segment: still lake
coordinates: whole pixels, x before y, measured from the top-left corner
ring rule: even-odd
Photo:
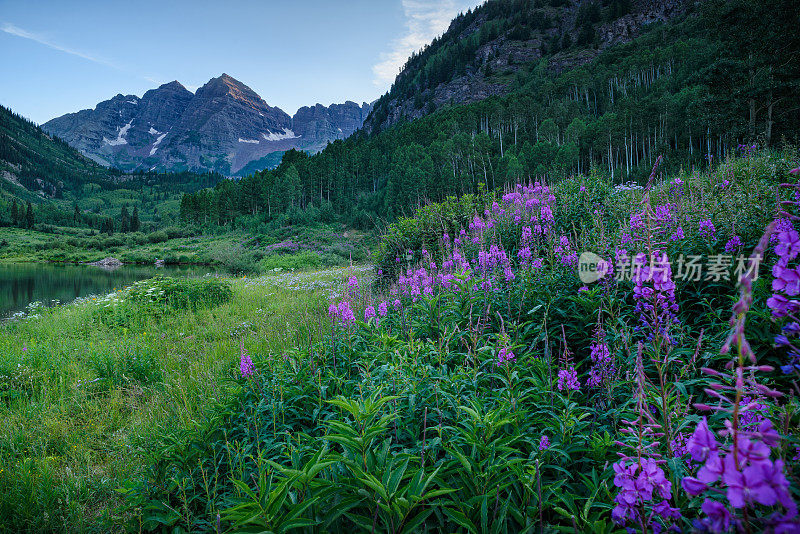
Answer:
[[[0,319],[4,319],[19,311],[23,310],[32,302],[41,302],[46,305],[51,305],[55,302],[68,303],[79,297],[107,294],[124,287],[136,281],[162,274],[166,276],[199,277],[209,273],[221,272],[210,267],[198,266],[185,266],[125,265],[112,270],[96,266],[86,265],[20,263],[18,264],[0,264]]]

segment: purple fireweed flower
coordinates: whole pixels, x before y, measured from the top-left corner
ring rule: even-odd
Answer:
[[[787,513],[765,516],[761,526],[770,531],[800,531],[797,515],[797,507],[792,498],[784,473],[782,460],[770,459],[771,448],[777,447],[780,437],[766,417],[766,407],[756,400],[760,395],[777,396],[781,394],[758,383],[755,378],[755,370],[772,370],[767,366],[757,366],[757,359],[745,337],[745,320],[753,300],[752,291],[752,274],[748,272],[741,279],[739,301],[734,305],[731,323],[733,330],[720,352],[727,355],[735,347],[733,359],[727,367],[733,387],[714,382],[706,391],[720,400],[717,406],[697,404],[698,408],[731,414],[724,422],[725,428],[719,434],[731,438],[718,445],[705,417],[698,425],[688,444],[693,459],[704,463],[695,477],[684,477],[682,485],[689,495],[700,495],[712,491],[716,494],[724,494],[733,513],[729,512],[725,505],[707,499],[701,510],[706,516],[700,523],[715,531],[723,531],[738,520],[735,516],[737,510],[757,504],[769,507],[780,505]],[[772,223],[766,230],[752,256],[761,257],[768,244],[776,223]],[[722,374],[714,370],[705,370],[714,377]],[[735,390],[721,395],[715,393],[723,389]],[[738,404],[733,399],[741,399]]]
[[[773,274],[774,278],[772,284],[773,291],[779,291],[788,296],[797,296],[800,292],[800,268],[792,268],[786,267],[780,264],[776,264],[773,268]]]
[[[718,445],[713,433],[709,429],[706,416],[704,417],[697,426],[694,432],[687,442],[687,448],[693,460],[697,462],[705,462],[711,454],[716,454],[718,450]]]
[[[365,322],[369,321],[370,318],[375,318],[376,316],[376,312],[374,306],[370,305],[365,308],[364,316],[364,320]]]
[[[349,290],[358,290],[359,288],[359,284],[358,280],[356,276],[351,276],[348,278],[347,285]]]
[[[678,509],[670,507],[667,500],[672,498],[671,483],[666,477],[664,472],[652,458],[643,458],[628,465],[628,460],[623,459],[613,465],[615,473],[614,483],[620,490],[615,499],[617,505],[612,511],[612,518],[618,523],[623,524],[627,520],[637,518],[641,506],[658,498],[664,499],[658,503],[653,502],[653,512],[665,519],[680,518],[680,513]]]
[[[378,309],[378,313],[381,317],[385,317],[388,313],[388,306],[386,301],[384,301],[379,304]]]
[[[655,254],[651,262],[647,264],[645,255],[641,253],[636,256],[633,263],[632,276],[634,283],[634,299],[636,303],[635,310],[639,317],[640,324],[637,329],[644,329],[649,340],[656,334],[671,342],[668,327],[677,322],[678,306],[675,295],[676,286],[672,279],[671,265],[665,253]]]
[[[638,525],[649,525],[654,532],[660,532],[663,528],[662,523],[655,520],[657,515],[663,523],[670,523],[680,517],[680,511],[670,506],[668,501],[672,498],[672,485],[659,465],[662,461],[654,449],[655,443],[647,441],[662,436],[650,410],[645,389],[646,383],[643,361],[643,343],[639,341],[635,367],[636,383],[634,397],[636,401],[636,419],[625,422],[628,427],[623,431],[636,437],[633,443],[615,442],[633,453],[617,452],[622,459],[613,466],[615,472],[614,483],[619,489],[615,501],[617,505],[612,511],[612,519],[618,524],[623,525],[629,522]]]
[[[540,438],[539,446],[539,450],[541,451],[549,449],[551,445],[549,438],[547,435],[543,434]]]
[[[401,302],[399,299],[395,299],[393,303],[393,308],[394,306],[395,310],[400,310],[402,306]]]
[[[766,482],[764,471],[760,465],[751,465],[740,471],[735,468],[726,471],[723,477],[723,481],[727,487],[727,497],[730,504],[735,508],[741,508],[748,504],[755,502],[768,506],[774,505],[777,501],[777,496],[775,492]]]
[[[337,307],[338,316],[339,320],[347,326],[355,322],[355,316],[352,310],[350,303],[347,301],[341,301]]]
[[[248,378],[253,376],[255,368],[253,363],[251,359],[247,353],[243,349],[240,352],[240,373],[243,378]]]
[[[703,523],[712,533],[719,533],[728,532],[731,526],[732,516],[726,507],[720,502],[710,499],[706,499],[701,506],[701,511],[707,516]]]
[[[515,359],[515,354],[509,349],[504,347],[499,350],[498,357],[496,364],[498,366],[509,363]]]
[[[699,223],[699,234],[704,237],[711,240],[715,239],[715,234],[716,230],[714,224],[710,219],[706,219]]]
[[[774,232],[770,236],[769,241],[771,244],[775,244],[779,242],[779,235],[784,232],[794,230],[794,226],[792,220],[787,217],[777,218],[774,228]]]
[[[726,242],[725,247],[725,252],[729,254],[733,253],[741,247],[742,243],[741,239],[738,235],[734,235]]]
[[[775,247],[775,253],[783,260],[787,262],[796,258],[800,250],[800,235],[793,228],[776,233],[778,243]]]
[[[567,391],[580,389],[580,385],[575,368],[571,365],[568,367],[558,371],[557,387],[559,391],[567,390]]]
[[[595,331],[594,339],[590,347],[590,357],[592,362],[592,366],[587,383],[588,387],[597,388],[603,386],[611,381],[615,372],[615,368],[608,345],[605,339],[606,335],[601,326],[598,325]]]

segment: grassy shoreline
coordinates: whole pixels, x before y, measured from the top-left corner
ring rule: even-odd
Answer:
[[[139,233],[99,235],[87,229],[64,228],[48,228],[48,232],[6,227],[0,228],[0,263],[49,263],[82,264],[94,262],[113,256],[125,264],[144,265],[161,261],[169,265],[199,265],[220,267],[234,273],[259,273],[277,268],[290,269],[334,267],[367,260],[369,248],[375,239],[373,235],[353,231],[337,225],[319,225],[315,227],[281,227],[259,234],[242,231],[206,234],[187,229],[169,228],[148,234]]]
[[[147,469],[147,449],[159,441],[162,430],[191,429],[201,422],[240,385],[235,381],[241,347],[255,358],[281,354],[292,347],[317,339],[326,326],[328,294],[351,272],[364,273],[365,267],[256,277],[225,278],[234,292],[231,300],[218,306],[165,313],[126,302],[125,291],[37,312],[35,316],[0,326],[0,416],[6,423],[0,431],[0,487],[0,517],[11,518],[0,530],[62,530],[68,524],[73,531],[119,528],[132,517],[121,509],[122,499],[117,490]]]

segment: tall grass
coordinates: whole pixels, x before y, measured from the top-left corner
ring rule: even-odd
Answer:
[[[210,285],[221,286],[215,279],[189,283],[153,280],[108,297],[91,298],[75,304],[40,311],[37,317],[11,322],[0,329],[0,433],[0,530],[13,532],[110,530],[131,520],[133,511],[119,513],[120,495],[117,490],[140,475],[148,464],[148,451],[158,436],[199,426],[240,387],[235,379],[240,341],[249,353],[262,357],[281,354],[295,346],[316,340],[326,319],[327,284],[342,273],[333,271],[318,275],[308,274],[307,290],[277,278],[239,278],[230,280],[231,295],[210,294]],[[143,299],[143,294],[159,295],[166,283],[168,289],[183,285],[187,289],[160,299]]]

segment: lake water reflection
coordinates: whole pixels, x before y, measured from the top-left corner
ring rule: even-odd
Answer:
[[[78,298],[95,294],[100,295],[112,292],[136,281],[162,274],[166,276],[180,276],[197,277],[218,271],[212,268],[200,266],[183,266],[125,265],[115,269],[109,269],[88,265],[72,265],[22,263],[18,264],[0,264],[0,318],[5,318],[27,307],[29,303],[38,301],[51,306],[55,301],[66,303]]]

